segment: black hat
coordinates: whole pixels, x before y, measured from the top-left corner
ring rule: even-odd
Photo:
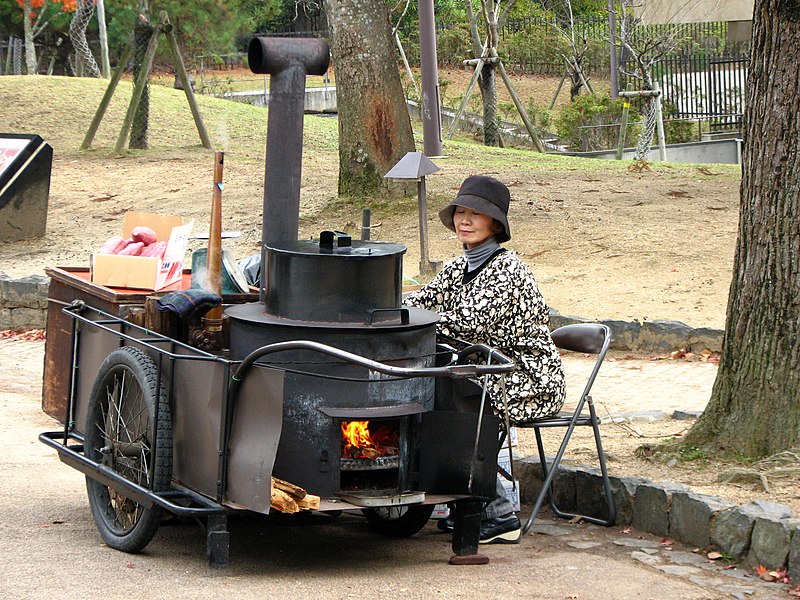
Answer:
[[[511,236],[507,215],[510,202],[510,192],[506,185],[494,178],[487,176],[480,175],[469,177],[463,182],[455,199],[438,213],[441,221],[448,229],[455,231],[453,220],[455,206],[462,206],[491,217],[503,226],[503,231],[496,234],[497,243],[502,243],[509,240]]]

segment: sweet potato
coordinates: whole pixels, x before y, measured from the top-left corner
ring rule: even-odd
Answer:
[[[109,238],[105,243],[98,251],[99,254],[116,254],[126,247],[131,241],[117,235]]]
[[[133,242],[141,242],[145,245],[154,244],[157,240],[156,233],[151,228],[144,226],[137,226],[132,229],[131,234]]]
[[[138,256],[149,257],[163,258],[167,246],[167,242],[163,241],[159,241],[145,246]]]
[[[138,256],[144,246],[144,242],[133,242],[128,244],[125,248],[116,254],[120,255],[131,256]]]

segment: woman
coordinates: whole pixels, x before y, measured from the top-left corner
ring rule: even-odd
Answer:
[[[550,336],[548,327],[549,311],[530,270],[520,258],[500,245],[511,238],[507,214],[510,202],[510,191],[501,181],[487,176],[471,176],[464,181],[455,199],[438,213],[442,223],[456,234],[464,249],[464,255],[447,264],[432,282],[407,297],[406,304],[435,311],[442,317],[437,326],[439,332],[472,343],[482,343],[498,349],[516,362],[517,370],[505,376],[506,404],[503,398],[500,375],[490,376],[488,393],[494,412],[505,419],[505,405],[511,424],[558,413],[564,403],[565,387],[560,356]],[[516,543],[519,539],[521,525],[498,477],[496,499],[486,505],[481,528],[480,543]]]

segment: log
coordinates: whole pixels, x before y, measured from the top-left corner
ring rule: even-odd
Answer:
[[[292,514],[298,512],[299,508],[297,502],[287,493],[277,488],[273,488],[271,498],[271,507],[281,512]]]
[[[304,498],[296,501],[296,503],[300,510],[315,510],[319,509],[320,503],[320,497],[315,495],[310,494],[306,494]]]
[[[273,487],[288,493],[296,499],[302,499],[306,497],[307,493],[305,489],[301,487],[286,481],[273,477],[272,482]]]

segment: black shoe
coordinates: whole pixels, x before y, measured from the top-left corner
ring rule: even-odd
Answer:
[[[454,519],[452,516],[450,516],[438,520],[437,525],[438,530],[446,532],[452,532],[454,528]]]
[[[480,544],[502,543],[503,544],[515,544],[519,542],[521,535],[521,522],[515,514],[510,516],[491,519],[486,519],[481,522],[480,533]]]

